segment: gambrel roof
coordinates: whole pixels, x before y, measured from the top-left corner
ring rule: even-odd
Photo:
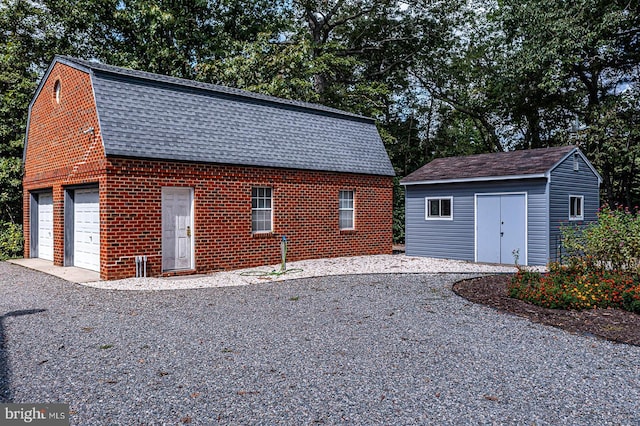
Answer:
[[[90,74],[96,103],[106,156],[129,157],[314,170],[391,176],[395,174],[373,119],[314,104],[287,100],[226,87],[117,67],[65,56],[56,56],[43,80],[47,78],[57,61]]]
[[[445,183],[479,181],[533,178],[546,178],[552,170],[566,158],[575,153],[581,156],[601,182],[601,177],[576,146],[554,147],[504,152],[455,157],[439,158],[434,160],[402,179],[400,184],[407,185]]]

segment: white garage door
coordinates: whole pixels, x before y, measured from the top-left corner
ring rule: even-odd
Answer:
[[[80,189],[75,191],[74,196],[74,240],[73,244],[74,250],[74,256],[73,260],[74,266],[80,267],[96,271],[100,271],[100,232],[99,209],[99,193],[96,187],[91,189]]]
[[[53,197],[51,193],[40,193],[37,200],[38,205],[37,216],[38,220],[37,239],[38,239],[37,256],[43,259],[53,261]]]

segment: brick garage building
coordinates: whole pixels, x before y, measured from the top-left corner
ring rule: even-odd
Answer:
[[[99,271],[102,279],[117,279],[136,275],[135,256],[147,256],[147,271],[150,276],[199,273],[278,263],[280,238],[285,234],[289,241],[288,260],[391,253],[392,237],[392,167],[373,120],[322,106],[286,100],[234,89],[121,68],[58,55],[45,74],[31,103],[24,154],[25,257],[41,257],[63,267],[72,265]]]

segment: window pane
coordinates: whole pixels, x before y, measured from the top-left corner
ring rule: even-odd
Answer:
[[[267,210],[257,210],[252,212],[252,227],[253,231],[258,231],[256,232],[265,231],[271,231],[271,222],[270,218],[271,212]]]
[[[353,208],[353,191],[340,191],[339,194],[339,204],[340,208]]]
[[[272,212],[271,188],[257,187],[252,189],[252,232],[267,232],[272,230],[271,216]]]
[[[340,229],[354,229],[354,191],[339,191],[339,225]]]
[[[438,217],[440,213],[439,208],[439,200],[429,200],[429,216],[436,217]]]
[[[451,200],[449,199],[442,199],[441,202],[441,216],[444,217],[450,217],[451,215]]]
[[[353,228],[353,211],[351,210],[342,210],[344,211],[340,211],[340,228],[343,229],[349,229]]]
[[[581,197],[577,197],[571,196],[570,199],[570,217],[573,218],[580,218],[582,217],[582,213],[583,205],[582,207],[583,198]]]

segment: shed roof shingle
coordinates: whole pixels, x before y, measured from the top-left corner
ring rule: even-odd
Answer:
[[[106,155],[286,168],[370,174],[391,176],[395,174],[373,119],[314,104],[287,100],[226,87],[117,67],[59,55],[55,60],[91,73]]]
[[[434,160],[402,179],[400,183],[407,184],[419,182],[461,180],[469,180],[494,177],[541,175],[546,173],[567,155],[577,147],[574,146],[555,147],[504,152],[455,157],[439,158]]]

